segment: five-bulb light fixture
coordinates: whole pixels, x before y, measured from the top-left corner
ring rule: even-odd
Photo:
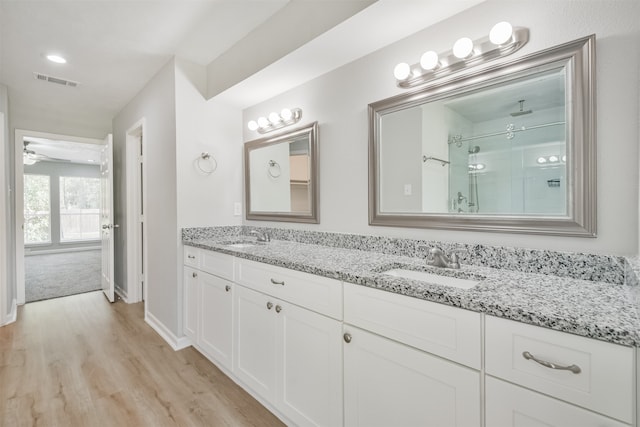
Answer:
[[[302,118],[302,110],[298,108],[291,109],[285,108],[280,113],[274,112],[270,113],[267,118],[263,116],[255,120],[249,121],[247,125],[250,131],[257,131],[262,134],[276,130],[296,123]]]
[[[493,26],[488,36],[475,41],[465,37],[458,39],[449,51],[439,54],[431,50],[424,53],[421,57],[419,62],[413,65],[403,62],[395,66],[394,73],[398,87],[409,88],[421,85],[433,80],[456,72],[464,68],[514,53],[528,42],[529,34],[528,28],[514,27],[509,23],[503,21]]]

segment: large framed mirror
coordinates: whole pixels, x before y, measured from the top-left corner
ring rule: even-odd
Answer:
[[[418,90],[369,104],[369,221],[371,225],[491,231],[591,237],[596,235],[596,189],[594,35],[499,65],[461,72],[456,78],[436,81]]]
[[[295,129],[279,135],[246,142],[244,148],[246,218],[250,220],[262,220],[313,223],[319,223],[318,158],[318,124],[315,122],[309,125]]]

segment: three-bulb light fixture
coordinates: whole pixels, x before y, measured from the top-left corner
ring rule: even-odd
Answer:
[[[465,37],[458,39],[449,51],[439,54],[432,50],[425,52],[421,57],[419,62],[413,65],[406,63],[399,63],[394,69],[394,74],[398,87],[407,88],[421,85],[438,78],[457,72],[464,68],[514,53],[528,42],[529,34],[528,28],[514,27],[509,23],[503,21],[493,26],[488,36],[475,41]]]
[[[302,110],[299,108],[290,109],[284,108],[280,113],[272,112],[266,117],[262,116],[255,120],[249,121],[247,125],[249,130],[258,132],[262,134],[272,131],[297,123],[302,118]]]

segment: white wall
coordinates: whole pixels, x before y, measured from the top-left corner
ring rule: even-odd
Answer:
[[[490,0],[372,54],[244,111],[244,121],[284,107],[302,107],[305,122],[317,120],[320,126],[321,225],[290,224],[292,228],[299,228],[464,242],[598,253],[633,254],[638,250],[638,120],[639,87],[637,75],[640,51],[628,47],[640,45],[640,2],[631,0],[565,1],[552,0],[494,1]],[[397,62],[417,62],[422,52],[428,48],[445,52],[458,37],[465,35],[475,38],[485,36],[493,25],[502,20],[530,28],[530,42],[508,60],[595,33],[597,37],[597,56],[596,77],[597,87],[598,191],[598,238],[565,238],[511,234],[380,227],[369,227],[367,220],[367,104],[404,92],[395,86],[392,70]],[[255,134],[245,129],[244,141],[255,138]],[[258,226],[266,223],[247,222]]]
[[[113,120],[114,154],[114,187],[116,196],[114,200],[115,220],[120,226],[116,234],[115,251],[120,255],[116,260],[116,285],[127,290],[126,277],[126,200],[125,151],[126,132],[141,119],[145,118],[145,129],[146,153],[144,154],[147,210],[145,219],[148,248],[147,258],[148,262],[146,282],[147,290],[146,310],[162,323],[169,331],[177,335],[179,331],[179,310],[176,301],[180,301],[181,291],[178,287],[181,273],[177,266],[181,263],[181,256],[178,252],[179,233],[177,221],[176,136],[175,64],[171,59]]]
[[[233,215],[233,203],[242,201],[242,118],[240,110],[228,107],[214,99],[206,101],[203,94],[206,84],[206,68],[178,59],[176,63],[176,118],[177,146],[176,155],[178,214],[178,228],[218,225],[240,225],[242,217]],[[203,151],[209,153],[217,163],[217,169],[212,174],[207,175],[199,171],[195,163]],[[203,163],[203,167],[209,167],[208,163]]]

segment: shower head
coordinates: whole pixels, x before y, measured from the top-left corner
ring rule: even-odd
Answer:
[[[518,100],[520,107],[519,111],[515,112],[511,112],[510,115],[513,117],[521,116],[522,115],[531,114],[533,111],[530,109],[525,111],[524,108],[524,104],[525,100]]]

